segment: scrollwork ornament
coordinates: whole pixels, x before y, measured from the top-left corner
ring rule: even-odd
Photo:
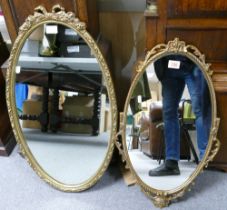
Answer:
[[[156,207],[162,208],[168,206],[171,202],[173,200],[183,196],[187,191],[191,190],[191,186],[193,186],[195,182],[196,177],[203,171],[204,167],[207,167],[208,163],[213,160],[218,151],[220,147],[220,141],[216,138],[218,130],[220,120],[217,116],[217,112],[215,92],[211,78],[212,74],[212,70],[210,68],[210,64],[205,62],[205,57],[195,46],[191,45],[186,45],[185,41],[180,41],[179,38],[175,38],[174,40],[170,41],[166,44],[159,44],[146,53],[145,60],[139,63],[136,69],[137,74],[134,79],[131,85],[126,101],[124,109],[123,116],[122,125],[125,125],[121,128],[122,134],[123,156],[127,163],[133,175],[136,179],[141,189],[153,202]],[[197,167],[185,182],[184,182],[177,187],[173,189],[169,190],[162,190],[156,189],[149,185],[144,182],[139,176],[135,170],[130,159],[127,148],[126,137],[127,111],[130,104],[131,97],[136,86],[141,77],[144,73],[149,65],[159,59],[165,56],[171,55],[174,54],[185,56],[194,62],[201,70],[207,83],[210,94],[210,98],[212,109],[212,120],[209,139],[205,155]]]
[[[211,65],[209,63],[205,63],[205,55],[200,52],[195,46],[191,45],[185,45],[187,44],[183,41],[180,41],[179,38],[175,38],[173,41],[169,41],[168,44],[159,44],[153,48],[149,51],[148,51],[144,60],[144,64],[145,63],[149,62],[149,59],[153,57],[154,55],[161,54],[166,52],[170,53],[172,52],[177,53],[181,53],[190,54],[190,53],[195,56],[194,58],[202,63],[205,70],[208,72],[209,76],[211,76],[213,72],[210,68]],[[139,69],[136,71],[139,72]],[[142,69],[142,66],[141,67]]]
[[[149,51],[147,52],[144,62],[145,63],[149,62],[149,59],[153,57],[155,55],[159,53],[161,53],[165,51],[166,51],[167,48],[165,44],[160,44],[156,46]]]
[[[171,200],[168,195],[169,194],[163,193],[153,193],[148,189],[141,187],[141,191],[149,198],[153,201],[154,205],[159,208],[163,208],[169,206],[169,205],[171,201]]]
[[[54,5],[52,9],[52,13],[61,13],[61,12],[65,13],[65,8],[64,8],[58,4],[56,5]],[[72,17],[71,14],[74,16],[75,19],[75,15],[71,12],[68,12],[68,15],[70,19]]]
[[[173,52],[171,51],[176,52],[185,51],[186,49],[185,50],[186,45],[185,47],[185,43],[184,41],[180,41],[179,38],[175,38],[173,41],[169,41],[167,45],[167,51]]]
[[[27,17],[27,18],[23,24],[19,29],[18,37],[17,37],[12,48],[9,60],[9,66],[7,71],[6,82],[6,98],[9,115],[14,134],[17,141],[19,145],[21,151],[25,158],[36,173],[45,181],[49,184],[57,189],[64,191],[71,192],[77,192],[85,190],[97,183],[97,182],[102,176],[106,170],[111,160],[115,144],[115,139],[117,131],[117,109],[116,98],[113,84],[107,64],[101,52],[96,43],[86,29],[86,24],[75,17],[74,13],[70,12],[66,12],[64,8],[59,5],[55,5],[52,9],[52,12],[48,12],[43,6],[39,6],[34,10],[34,14]],[[110,139],[106,156],[102,164],[96,173],[90,178],[86,181],[80,184],[70,185],[65,184],[58,181],[48,175],[40,166],[36,161],[25,142],[24,137],[18,122],[18,117],[16,108],[15,103],[14,87],[15,75],[15,69],[20,52],[26,40],[31,33],[38,27],[43,24],[47,24],[48,23],[52,23],[61,24],[73,29],[81,36],[91,49],[99,63],[101,71],[107,87],[107,91],[110,99],[111,117],[111,132]]]
[[[122,139],[122,134],[120,131],[116,136],[115,141],[115,145],[118,150],[119,154],[121,157],[122,162],[125,163],[126,163],[125,168],[128,169],[130,168],[128,164],[127,163],[125,154],[124,156],[124,151],[122,147],[123,146],[120,139]]]

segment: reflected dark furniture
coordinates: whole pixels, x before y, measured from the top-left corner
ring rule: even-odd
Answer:
[[[164,158],[165,156],[164,141],[163,126],[164,126],[162,118],[162,104],[159,102],[152,102],[150,106],[149,115],[149,121],[150,125],[149,128],[149,136],[148,140],[141,141],[141,149],[143,153],[147,155],[152,157],[153,159],[157,159],[159,160]],[[191,159],[190,152],[190,148],[193,152],[193,155],[196,162],[198,162],[198,159],[193,145],[189,135],[187,129],[184,130],[182,126],[181,127],[181,131],[182,131],[181,135],[180,152],[180,158],[189,160]],[[182,108],[181,110],[178,112],[182,112]]]
[[[156,0],[157,6],[157,13],[152,13],[147,10],[145,11],[146,33],[146,48],[148,50],[160,43],[166,43],[178,36],[180,40],[184,40],[187,44],[191,44],[197,47],[200,51],[206,55],[206,61],[212,64],[211,67],[214,73],[212,78],[216,93],[218,117],[221,117],[220,125],[217,138],[221,140],[221,147],[213,162],[209,164],[227,171],[227,128],[227,111],[226,107],[227,101],[227,0],[217,0],[213,1],[207,0],[165,0],[167,1],[160,0]]]
[[[90,72],[76,71],[74,72],[67,67],[63,68],[59,66],[54,69],[39,72],[38,68],[37,70],[26,69],[22,69],[20,74],[17,75],[17,81],[20,82],[26,80],[25,84],[28,84],[43,87],[42,104],[42,112],[39,116],[29,115],[20,115],[19,118],[23,120],[37,120],[41,123],[41,131],[46,132],[49,125],[51,132],[57,132],[59,125],[64,123],[71,124],[86,124],[91,125],[93,130],[92,133],[94,135],[98,135],[99,124],[100,110],[100,102],[101,92],[103,88],[102,85],[102,72]],[[89,119],[74,116],[66,117],[59,114],[59,90],[77,92],[81,95],[92,95],[94,98],[93,113],[93,117]],[[49,94],[49,89],[53,89],[53,95],[51,99],[51,107],[50,111],[48,110]]]
[[[5,80],[3,76],[2,71],[0,71],[0,155],[7,156],[10,154],[16,144],[16,142],[12,132],[12,130],[8,114],[5,97]],[[5,44],[2,39],[1,32],[0,35],[0,67],[4,61],[8,58],[9,54],[8,50]]]
[[[101,91],[103,91],[102,80],[102,73],[98,63],[95,58],[90,58],[96,60],[94,65],[97,70],[95,71],[84,71],[81,69],[75,70],[66,65],[62,65],[57,62],[57,58],[50,58],[55,60],[55,63],[48,62],[48,57],[47,59],[47,65],[53,65],[54,67],[50,69],[40,68],[41,69],[23,68],[21,66],[21,70],[19,74],[17,74],[17,82],[41,87],[43,88],[42,103],[42,113],[39,115],[26,115],[20,114],[19,118],[23,120],[36,120],[40,122],[42,131],[44,132],[48,131],[48,126],[52,132],[57,132],[58,128],[62,123],[73,124],[87,124],[92,126],[92,135],[98,135],[99,127],[101,95]],[[73,116],[62,116],[59,109],[59,90],[77,92],[81,95],[92,95],[94,98],[93,113],[93,117],[89,119]],[[53,95],[50,101],[51,107],[48,111],[49,95],[49,91],[51,88],[53,91]],[[7,65],[5,63],[3,71],[5,76]],[[35,65],[33,61],[31,65]],[[74,67],[76,65],[73,63]],[[59,58],[60,59],[65,59],[63,58]]]
[[[19,65],[21,66],[21,70],[20,74],[17,74],[17,82],[23,83],[25,84],[43,87],[42,104],[42,113],[39,115],[20,115],[20,119],[25,120],[37,120],[41,123],[41,131],[46,132],[49,125],[51,132],[56,132],[62,123],[73,124],[87,124],[92,126],[92,135],[98,135],[99,129],[101,94],[102,92],[106,93],[106,89],[102,85],[102,72],[98,63],[95,57],[90,55],[86,58],[68,58],[60,57],[52,58],[30,57],[33,62],[29,60],[23,62],[23,55],[22,58],[21,64],[19,60]],[[59,90],[78,92],[81,95],[91,95],[94,97],[93,118],[89,119],[73,116],[66,117],[62,116],[58,108],[59,100]],[[100,37],[98,44],[103,54],[107,59],[107,63],[110,65],[111,60],[110,43],[102,37]],[[53,89],[53,95],[51,99],[51,108],[48,112],[49,89]],[[8,63],[6,62],[2,67],[4,76],[5,76]],[[93,59],[87,63],[83,60],[81,64],[77,63],[80,59]],[[42,59],[42,65],[40,62]],[[89,68],[94,68],[93,70]]]
[[[28,1],[20,0],[0,0],[1,8],[5,17],[7,28],[11,39],[13,43],[18,35],[19,28],[28,16],[34,13],[34,8],[41,5],[45,7],[49,13],[54,5],[59,3],[67,11],[73,11],[80,20],[86,23],[88,30],[95,39],[99,34],[99,16],[97,8],[97,1],[85,0],[53,0],[49,1],[43,0],[32,0]],[[2,113],[0,119],[0,123],[1,127],[0,132],[0,156],[1,154],[5,155],[10,153],[15,144],[15,140],[12,134],[12,131],[5,102],[5,92],[4,94],[5,87],[5,83],[4,78],[0,70],[0,81],[1,89],[0,112]],[[1,60],[0,65],[8,58],[8,52],[3,49],[1,44]],[[107,53],[106,61],[110,61],[111,53]]]

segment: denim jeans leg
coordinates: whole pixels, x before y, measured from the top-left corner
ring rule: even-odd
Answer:
[[[180,129],[178,112],[178,108],[179,104],[185,85],[185,84],[184,80],[168,77],[166,79],[162,80],[162,85],[163,107],[163,114],[164,126],[165,144],[166,160],[179,160],[180,158]]]
[[[202,81],[204,78],[201,71],[197,68],[195,68],[193,73],[189,74],[185,77],[185,81],[188,87],[191,98],[193,112],[195,113],[196,119],[197,142],[199,150],[199,155],[200,159],[202,159],[204,155],[207,146],[208,138],[208,133],[210,133],[206,131],[208,126],[207,125],[208,122],[205,121],[203,115],[202,107],[203,103],[202,98],[203,100],[203,94]]]

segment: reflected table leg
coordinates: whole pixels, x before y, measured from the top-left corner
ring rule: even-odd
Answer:
[[[41,131],[43,132],[47,132],[48,130],[49,115],[48,111],[48,107],[49,93],[49,88],[45,87],[43,87],[43,93],[42,108],[42,113],[41,113],[39,118],[41,126]]]
[[[55,87],[53,94],[51,106],[50,121],[50,128],[52,132],[57,132],[59,121],[60,123],[60,117],[58,116],[59,98],[59,90],[56,88]]]
[[[94,94],[94,106],[93,110],[92,125],[92,134],[94,135],[98,135],[99,131],[100,116],[101,102],[101,93],[100,89],[97,89]]]

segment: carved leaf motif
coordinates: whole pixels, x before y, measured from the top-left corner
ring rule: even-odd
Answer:
[[[59,5],[57,5],[52,8],[52,13],[48,13],[44,7],[40,6],[36,8],[33,15],[28,16],[24,23],[19,30],[18,36],[14,43],[9,60],[9,67],[7,71],[6,88],[6,99],[11,123],[15,137],[21,149],[21,150],[29,164],[40,177],[42,179],[48,183],[52,186],[63,191],[72,192],[78,192],[87,189],[95,184],[101,177],[107,168],[111,159],[115,143],[114,139],[116,135],[117,131],[117,110],[116,99],[113,84],[110,75],[108,67],[100,51],[95,42],[86,30],[86,24],[82,22],[71,12],[66,13],[64,8]],[[14,91],[13,86],[14,88],[15,67],[16,63],[14,62],[18,59],[18,55],[20,52],[20,48],[25,41],[27,37],[34,29],[36,27],[47,22],[51,22],[51,21],[60,23],[72,28],[77,31],[93,50],[96,54],[97,59],[100,59],[99,62],[102,73],[107,86],[108,86],[107,90],[110,98],[111,98],[112,122],[111,139],[106,157],[101,168],[93,178],[86,183],[79,185],[71,186],[65,185],[54,180],[45,173],[36,162],[26,147],[23,139],[23,135],[20,130],[19,123],[14,119],[17,119],[17,113],[14,108],[14,96],[13,98]]]
[[[178,52],[181,51],[185,51],[185,43],[184,41],[180,41],[179,38],[175,38],[173,41],[169,41],[167,45],[167,50],[170,51]]]
[[[193,61],[200,67],[204,74],[207,80],[207,83],[211,92],[212,110],[216,115],[215,92],[211,80],[212,71],[210,69],[210,64],[205,62],[205,55],[200,52],[197,48],[191,45],[186,45],[184,41],[180,41],[177,37],[173,41],[169,41],[168,44],[161,44],[157,45],[149,51],[147,53],[145,57],[144,61],[139,63],[136,69],[139,75],[135,78],[139,78],[144,71],[147,66],[154,62],[158,59],[164,56],[172,54],[178,54],[186,56]],[[195,171],[191,175],[188,179],[188,181],[184,182],[180,187],[169,191],[160,190],[152,188],[152,186],[149,186],[140,179],[133,169],[131,170],[137,178],[142,191],[152,200],[157,207],[162,208],[168,206],[171,201],[178,198],[183,196],[186,191],[190,191],[192,186],[194,185],[194,181],[198,175],[202,172],[203,168],[212,160],[218,151],[220,147],[220,142],[216,137],[219,125],[219,119],[216,120],[216,116],[213,116],[215,119],[213,119],[215,123],[211,129],[210,136],[211,145],[209,147],[209,152],[201,162]],[[133,83],[133,88],[135,84],[136,86],[137,79]],[[124,148],[124,152],[128,152],[126,148]],[[128,156],[124,153],[124,159]],[[124,125],[121,129],[125,129]],[[130,161],[127,158],[126,161]],[[129,104],[128,100],[126,103]],[[128,165],[131,167],[131,164]]]
[[[148,52],[145,58],[144,62],[148,62],[150,58],[151,58],[155,55],[161,52],[164,52],[167,48],[165,44],[160,44],[158,45],[151,50],[149,51]]]

